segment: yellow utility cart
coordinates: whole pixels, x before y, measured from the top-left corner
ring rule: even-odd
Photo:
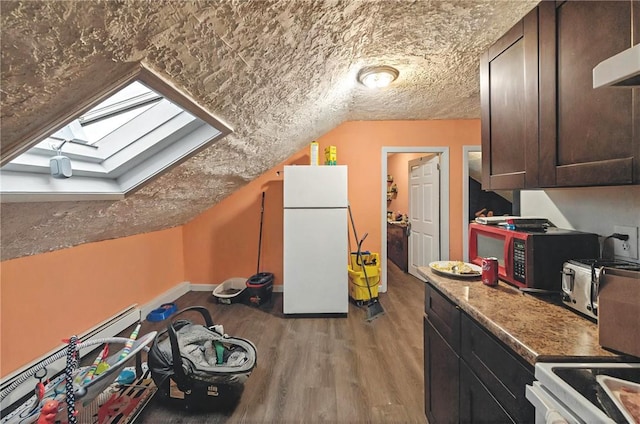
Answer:
[[[368,302],[370,299],[369,290],[367,286],[367,279],[371,293],[371,298],[374,299],[378,297],[378,287],[380,279],[380,263],[378,253],[361,252],[361,261],[357,252],[350,253],[350,263],[348,267],[348,273],[350,282],[349,287],[349,295],[352,301],[359,305]]]

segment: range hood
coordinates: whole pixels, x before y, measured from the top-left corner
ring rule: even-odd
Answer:
[[[631,87],[640,86],[640,43],[599,63],[593,70],[593,88],[605,87],[606,86]]]

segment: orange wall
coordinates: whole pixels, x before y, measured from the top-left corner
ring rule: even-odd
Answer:
[[[282,169],[285,164],[309,164],[308,148],[304,148],[184,226],[157,232],[88,244],[38,255],[0,262],[0,375],[4,376],[59,346],[62,339],[85,331],[134,303],[144,304],[183,281],[217,284],[230,277],[247,277],[256,272],[260,213],[260,192],[266,192],[263,235],[261,270],[274,272],[277,284],[282,284]],[[321,151],[328,145],[337,145],[338,163],[349,165],[349,197],[359,235],[369,232],[364,249],[380,252],[381,150],[383,146],[450,146],[450,258],[461,258],[462,246],[460,222],[462,218],[462,145],[480,145],[480,120],[436,121],[361,121],[344,123],[319,139]]]
[[[321,153],[328,144],[337,146],[337,163],[348,165],[349,182],[348,187],[349,198],[358,234],[370,233],[362,248],[377,252],[381,251],[380,221],[382,212],[380,208],[382,146],[448,146],[450,155],[450,245],[449,258],[462,258],[462,230],[459,223],[462,219],[462,145],[480,145],[480,120],[440,120],[435,121],[357,121],[345,123],[318,139]],[[283,227],[282,188],[282,168],[288,164],[308,164],[308,146],[234,193],[215,206],[184,226],[185,278],[193,283],[218,284],[231,277],[247,277],[256,272],[260,213],[260,192],[266,192],[262,250],[261,271],[274,272],[276,280],[274,284],[282,284],[282,231]]]
[[[395,217],[395,214],[399,213],[408,215],[409,210],[408,201],[409,198],[408,193],[409,189],[408,178],[408,161],[430,155],[425,153],[395,153],[393,154],[388,154],[387,161],[387,173],[393,176],[393,183],[395,183],[398,189],[397,196],[387,203],[387,210],[393,211]]]
[[[145,304],[184,280],[182,226],[171,229],[112,240],[87,244],[43,254],[4,261],[0,264],[0,330],[0,375],[5,376],[62,344],[61,340],[75,334],[80,334],[134,303]]]
[[[185,267],[185,276],[188,281],[197,284],[219,284],[229,278],[238,277],[247,278],[257,272],[258,250],[260,227],[260,215],[261,193],[265,191],[265,198],[261,252],[260,271],[269,271],[275,274],[277,285],[281,280],[282,268],[283,220],[283,165],[294,164],[309,164],[309,151],[305,148],[232,194],[187,224],[183,226]]]

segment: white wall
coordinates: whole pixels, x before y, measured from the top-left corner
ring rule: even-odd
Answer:
[[[603,237],[611,235],[614,231],[614,225],[620,225],[640,227],[640,185],[630,186],[571,188],[536,190],[521,190],[521,216],[545,216],[558,227],[596,233]],[[610,239],[605,247],[608,253],[612,248]]]

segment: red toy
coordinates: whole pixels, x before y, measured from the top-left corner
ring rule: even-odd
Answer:
[[[55,418],[58,412],[59,402],[55,400],[48,400],[44,405],[41,410],[39,417],[36,424],[55,424]]]

